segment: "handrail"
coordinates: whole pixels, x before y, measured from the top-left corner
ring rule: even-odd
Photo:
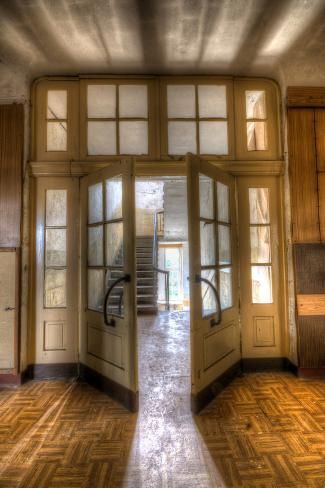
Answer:
[[[165,211],[159,211],[155,212],[154,217],[154,224],[153,247],[153,255],[152,253],[153,258],[152,262],[153,270],[159,273],[164,274],[165,278],[165,294],[166,304],[165,308],[168,312],[170,309],[169,288],[170,276],[170,271],[162,269],[158,267],[158,233],[157,229],[158,215],[163,215]]]
[[[211,326],[214,326],[220,324],[222,320],[222,312],[220,299],[218,291],[215,287],[208,279],[204,278],[199,275],[195,275],[195,282],[198,283],[203,282],[205,283],[212,288],[214,294],[218,305],[218,318],[216,319],[212,319],[211,322]]]
[[[129,282],[131,281],[131,277],[129,274],[125,274],[125,275],[121,277],[114,281],[110,287],[108,289],[105,296],[104,303],[104,321],[107,326],[115,326],[115,322],[114,318],[108,319],[107,306],[109,298],[110,295],[112,291],[119,283],[124,282]],[[122,291],[121,294],[119,301],[119,312],[120,313],[115,315],[117,316],[121,316],[122,296]],[[110,315],[114,315],[116,314],[108,314]]]

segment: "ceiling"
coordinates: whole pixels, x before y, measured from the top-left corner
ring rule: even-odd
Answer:
[[[29,80],[42,75],[91,73],[220,74],[266,76],[277,79],[282,86],[293,84],[325,85],[325,0],[0,0],[0,73],[11,73],[12,81],[19,75]]]

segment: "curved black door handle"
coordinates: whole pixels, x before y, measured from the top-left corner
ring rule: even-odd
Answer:
[[[125,275],[121,277],[116,280],[112,284],[108,289],[105,296],[104,303],[104,321],[106,325],[115,327],[115,319],[113,318],[109,319],[108,316],[107,310],[107,306],[110,294],[117,285],[122,282],[129,282],[131,281],[131,277],[129,274],[125,274]],[[120,296],[119,307],[119,312],[121,312],[121,298]]]
[[[222,315],[221,304],[219,295],[218,291],[214,285],[208,280],[207,279],[200,276],[201,275],[196,275],[195,278],[195,282],[198,283],[202,282],[206,284],[211,287],[215,296],[218,306],[218,314],[217,319],[212,319],[211,322],[211,326],[214,326],[220,324],[222,319]]]

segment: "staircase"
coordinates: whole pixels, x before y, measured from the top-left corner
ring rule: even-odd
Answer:
[[[155,314],[158,312],[157,301],[157,274],[153,269],[153,236],[142,236],[136,238],[136,262],[137,284],[137,311],[141,314],[147,313],[148,314]]]

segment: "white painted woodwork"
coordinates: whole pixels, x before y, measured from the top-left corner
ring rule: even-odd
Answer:
[[[16,277],[17,272],[16,265],[16,251],[14,250],[9,252],[5,251],[0,253],[0,372],[6,372],[15,368],[15,353],[16,305],[16,296],[17,292],[16,287],[17,286]]]

